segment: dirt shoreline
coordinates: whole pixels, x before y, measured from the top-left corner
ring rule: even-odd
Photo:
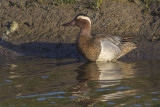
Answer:
[[[10,3],[9,0],[1,1],[0,8],[0,53],[1,55],[22,56],[22,55],[29,56],[42,56],[56,58],[73,58],[82,57],[77,51],[75,44],[76,38],[79,32],[79,28],[75,27],[70,27],[66,28],[60,25],[64,23],[69,21],[79,13],[84,13],[91,17],[92,23],[92,34],[103,33],[111,35],[115,35],[123,37],[131,37],[130,41],[135,42],[137,45],[139,47],[128,54],[122,59],[160,59],[160,41],[160,8],[158,4],[154,3],[150,5],[150,11],[143,11],[147,8],[142,4],[137,4],[134,2],[130,2],[127,0],[104,0],[100,10],[92,9],[88,8],[87,0],[82,1],[84,2],[79,1],[73,4],[65,4],[56,6],[50,3],[51,0],[46,0],[47,3],[39,4],[41,3],[34,2],[34,4],[21,8]],[[11,22],[14,21],[18,23],[18,29],[15,31],[9,34],[9,38],[2,42],[2,38],[4,33],[7,29],[8,22]],[[11,0],[15,3],[17,3],[17,0]],[[25,5],[25,0],[23,2]]]

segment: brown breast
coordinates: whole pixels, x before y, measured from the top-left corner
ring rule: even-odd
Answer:
[[[81,35],[79,38],[77,45],[78,49],[83,56],[87,59],[91,61],[96,61],[97,60],[99,55],[101,51],[101,45],[99,40],[94,38],[91,36]]]

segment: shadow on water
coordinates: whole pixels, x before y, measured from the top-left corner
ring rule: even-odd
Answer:
[[[38,42],[33,42],[25,43],[17,45],[14,44],[10,42],[3,40],[0,38],[0,45],[19,54],[23,56],[39,56],[53,58],[60,59],[77,58],[78,58],[78,59],[82,57],[77,50],[76,45],[72,43],[54,43]]]
[[[24,43],[17,45],[14,44],[10,42],[4,40],[3,41],[1,37],[0,40],[0,45],[14,52],[9,52],[9,54],[15,56],[15,55],[20,56],[36,56],[48,58],[62,59],[75,58],[80,59],[84,57],[79,53],[77,49],[76,44],[72,43],[55,43],[39,42],[32,42]],[[132,61],[137,59],[135,52],[135,49],[124,56],[118,59],[118,60],[125,61]],[[0,54],[4,54],[6,50],[2,50],[1,52],[0,50]]]

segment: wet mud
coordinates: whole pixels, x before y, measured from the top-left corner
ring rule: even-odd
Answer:
[[[63,27],[62,24],[71,20],[78,14],[81,13],[87,14],[91,18],[92,24],[92,34],[94,35],[100,33],[111,35],[115,35],[120,36],[125,38],[129,38],[129,41],[136,43],[138,48],[129,53],[119,60],[138,59],[159,59],[160,55],[160,36],[160,8],[158,2],[151,3],[147,8],[145,4],[137,4],[136,2],[125,0],[104,0],[99,10],[91,8],[89,4],[91,1],[86,0],[82,1],[78,0],[78,1],[74,3],[60,4],[54,4],[54,0],[46,0],[43,4],[37,1],[31,0],[28,2],[25,0],[21,2],[17,0],[2,0],[0,3],[0,54],[6,55],[17,56],[42,56],[56,58],[82,58],[82,57],[77,50],[75,44],[77,36],[79,33],[79,28],[75,27]],[[8,38],[3,40],[4,34],[9,28],[8,27],[9,23],[13,22],[14,21],[19,24],[16,30],[8,34]]]

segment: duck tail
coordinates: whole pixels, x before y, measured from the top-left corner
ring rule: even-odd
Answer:
[[[120,55],[117,59],[125,55],[133,50],[137,48],[136,44],[135,44],[131,42],[124,42],[121,46],[121,51],[122,51]]]

